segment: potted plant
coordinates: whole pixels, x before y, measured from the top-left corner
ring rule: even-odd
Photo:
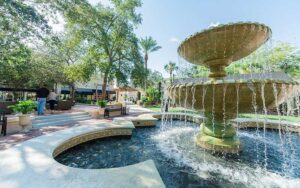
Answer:
[[[105,110],[106,105],[107,107],[107,101],[103,100],[100,100],[96,102],[97,106],[99,106],[99,111],[98,109],[99,115],[100,116],[104,116]]]
[[[32,125],[31,119],[30,117],[30,113],[34,111],[36,108],[36,103],[31,100],[27,100],[25,101],[21,101],[14,105],[8,106],[16,113],[20,113],[19,118],[19,123],[20,125],[23,129],[24,130],[26,126],[28,126]]]

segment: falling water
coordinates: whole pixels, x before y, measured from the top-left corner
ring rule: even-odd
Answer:
[[[175,98],[177,97],[174,97],[173,103],[172,102],[172,107],[175,107],[176,106],[176,102]],[[171,126],[173,126],[173,113],[171,113],[171,121],[170,119],[171,123]],[[176,91],[174,87],[173,93],[173,97],[174,96],[176,95]]]
[[[295,147],[292,140],[292,135],[290,130],[289,132],[289,128],[287,124],[286,127],[287,145],[287,149],[291,151],[291,154],[289,156],[289,160],[286,165],[287,168],[286,169],[287,171],[285,172],[289,174],[286,175],[292,174],[293,172],[293,165],[292,163],[294,158],[295,152]],[[288,95],[287,90],[291,90],[290,89],[289,87],[293,87],[294,86],[290,85],[283,84],[284,93],[285,97],[284,97],[287,104],[286,106],[287,108],[285,116],[289,116],[293,115],[291,114],[292,112],[291,101],[288,97]]]
[[[193,112],[193,117],[194,119],[194,114],[195,110],[194,106],[196,101],[195,96],[196,88],[194,82],[191,88],[192,98],[192,107],[191,108]]]
[[[188,92],[188,87],[186,83],[185,88],[185,100],[184,107],[185,117],[184,115],[185,119],[185,126],[187,122],[187,106]]]
[[[263,126],[263,130],[264,140],[266,140],[266,131],[267,115],[267,109],[265,99],[265,84],[263,81],[261,84],[261,95],[263,103],[264,119]],[[265,141],[264,146],[264,166],[266,172],[267,170],[267,145]]]
[[[284,161],[283,165],[284,164],[285,164],[286,159],[285,155],[286,156],[284,148],[284,143],[282,133],[282,117],[279,106],[278,101],[278,90],[276,84],[277,83],[273,83],[273,92],[275,100],[275,103],[277,114],[279,118],[278,132],[280,140],[280,147],[281,151]]]
[[[164,130],[166,123],[167,125],[166,111],[165,111],[167,106],[168,98],[164,96],[163,101],[161,104],[162,104],[161,109],[162,113],[163,111],[161,119],[162,123],[161,129]]]
[[[182,86],[180,86],[179,89],[179,107],[182,107],[181,100],[181,95],[182,91],[180,90],[182,90]],[[180,120],[182,120],[182,116],[180,116]]]
[[[227,42],[226,41],[227,37],[227,33],[226,26],[224,28],[224,36],[225,34],[224,38],[225,38],[224,42],[224,46],[223,49],[224,47],[223,56],[225,59],[226,55],[226,48]]]
[[[227,84],[223,84],[223,125],[224,127],[222,136],[223,140],[226,132],[226,103],[225,105],[226,98]]]
[[[212,123],[212,127],[213,129],[212,130],[214,135],[215,133],[215,88],[216,84],[214,83],[213,82],[212,95],[212,121],[211,119]]]
[[[236,105],[236,118],[240,117],[239,116],[239,94],[240,84],[238,83],[236,83],[236,98],[237,96]],[[239,127],[238,125],[236,131],[237,129],[237,136],[239,133]],[[239,153],[238,154],[239,156]]]
[[[254,110],[255,115],[255,119],[256,125],[257,126],[256,133],[255,133],[258,138],[259,134],[259,129],[258,116],[257,109],[258,107],[256,103],[256,91],[255,86],[252,82],[248,82],[247,87],[248,85],[248,87],[252,92],[252,106]],[[256,149],[257,165],[258,167],[259,154],[258,143],[256,143]]]
[[[251,78],[252,80],[253,78],[254,69],[253,71],[253,65],[254,61],[253,63],[251,60],[249,65]],[[255,29],[255,25],[251,25],[250,28],[250,33],[252,33]],[[256,64],[257,61],[257,57],[256,55],[255,62]],[[257,46],[257,40],[255,41],[256,43]]]
[[[295,91],[296,95],[296,108],[298,113],[298,117],[300,117],[300,89],[296,89],[298,88],[294,89],[297,91]]]

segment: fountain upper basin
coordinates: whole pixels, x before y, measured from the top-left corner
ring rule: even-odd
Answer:
[[[270,38],[271,34],[271,29],[263,24],[255,23],[243,23],[241,22],[239,23],[223,25],[208,29],[201,32],[193,35],[181,43],[178,49],[179,55],[191,63],[198,65],[202,65],[208,67],[211,73],[208,77],[218,79],[226,76],[225,67],[231,63],[240,59],[247,56],[253,52],[263,44]]]
[[[263,24],[247,22],[248,23],[244,23],[240,23],[230,24],[218,26],[214,28],[197,33],[188,38],[179,46],[178,51],[179,55],[186,59],[188,61],[194,64],[198,65],[211,66],[214,60],[224,59],[229,60],[227,63],[231,63],[232,61],[236,61],[250,54],[267,41],[271,35],[271,29]]]

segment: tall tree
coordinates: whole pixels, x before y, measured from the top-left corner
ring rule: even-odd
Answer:
[[[92,73],[86,65],[88,63],[84,63],[84,56],[86,52],[86,47],[84,43],[81,38],[80,33],[76,29],[69,27],[64,33],[54,34],[49,36],[41,46],[36,50],[40,56],[44,56],[46,59],[41,62],[48,63],[49,67],[57,66],[56,70],[52,70],[52,75],[57,75],[56,73],[60,74],[57,79],[49,74],[49,78],[52,82],[66,84],[69,86],[70,90],[71,99],[74,100],[75,90],[75,82],[86,81]]]
[[[32,51],[29,48],[22,44],[18,44],[20,46],[9,49],[9,54],[5,54],[7,55],[1,57],[0,66],[0,79],[1,83],[6,85],[12,88],[21,88],[26,87],[30,79],[30,75],[32,74],[32,67],[30,63],[31,59],[31,55]]]
[[[126,76],[123,71],[119,71],[120,65],[125,64],[132,63],[139,52],[138,51],[138,40],[134,33],[134,29],[141,21],[140,14],[136,13],[136,8],[142,5],[141,4],[140,0],[111,0],[113,7],[106,7],[99,4],[97,6],[93,6],[87,3],[73,4],[73,7],[64,12],[67,18],[68,26],[77,28],[84,40],[88,42],[88,59],[96,65],[103,75],[102,88],[102,97],[106,99],[106,90],[108,81],[114,76],[121,73],[121,74]],[[122,77],[118,75],[119,79]]]
[[[140,45],[143,51],[144,55],[144,64],[146,71],[147,72],[148,72],[148,65],[149,53],[157,51],[162,48],[160,47],[162,46],[159,46],[155,40],[150,36],[151,37],[146,37],[141,39],[140,41]],[[145,90],[147,87],[147,81],[145,83]],[[147,80],[148,74],[149,73],[146,73],[146,80]]]
[[[0,81],[15,87],[24,87],[28,82],[30,72],[29,70],[31,66],[30,64],[31,54],[32,50],[25,45],[25,42],[30,38],[38,36],[41,37],[41,31],[48,31],[49,27],[44,17],[37,12],[34,7],[23,1],[15,0],[2,0],[0,3],[0,77],[4,77]]]
[[[174,71],[178,70],[178,67],[175,62],[170,61],[169,63],[164,66],[165,71],[167,71],[169,73],[170,77],[170,83],[172,84],[174,80]]]

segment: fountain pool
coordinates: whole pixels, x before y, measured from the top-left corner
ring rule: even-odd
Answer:
[[[196,136],[199,131],[199,124],[188,122],[174,120],[172,121],[158,121],[157,126],[152,128],[139,128],[135,129],[131,138],[117,137],[96,140],[82,144],[68,150],[56,157],[56,161],[71,167],[88,169],[109,168],[124,166],[134,164],[149,159],[153,159],[166,187],[275,187],[297,187],[300,183],[300,147],[291,147],[291,144],[300,145],[300,139],[299,135],[292,133],[284,134],[283,138],[286,145],[283,148],[277,131],[267,131],[265,136],[263,136],[263,130],[249,129],[240,129],[237,134],[244,148],[242,152],[234,156],[221,156],[208,152],[204,149],[198,147],[195,142]],[[265,156],[264,151],[265,146],[267,149],[267,156]]]

